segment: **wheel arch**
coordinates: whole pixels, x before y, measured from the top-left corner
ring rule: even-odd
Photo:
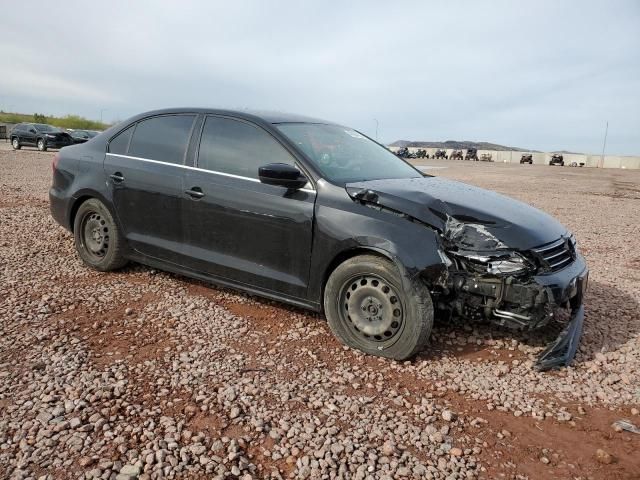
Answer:
[[[68,222],[71,232],[74,231],[75,218],[78,210],[82,204],[88,200],[95,198],[101,201],[109,211],[116,222],[119,222],[109,201],[106,199],[99,192],[91,190],[83,190],[75,195],[69,209]]]
[[[322,277],[320,301],[321,310],[324,311],[324,300],[325,288],[329,278],[338,266],[350,259],[362,255],[373,255],[390,261],[399,268],[402,277],[405,270],[404,266],[389,252],[383,249],[371,246],[359,246],[344,250],[336,254],[326,267]]]

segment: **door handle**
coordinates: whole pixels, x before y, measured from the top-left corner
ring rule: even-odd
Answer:
[[[114,182],[115,183],[120,183],[124,181],[124,177],[121,172],[115,172],[115,173],[110,175],[110,177]]]
[[[185,193],[195,199],[199,199],[205,196],[205,195],[200,187],[193,187],[190,189],[185,191]]]

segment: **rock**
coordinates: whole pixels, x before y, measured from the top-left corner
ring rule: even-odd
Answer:
[[[385,456],[390,457],[396,452],[396,448],[395,445],[391,442],[387,441],[383,444],[382,448],[382,452]]]
[[[456,417],[456,415],[451,411],[447,409],[444,409],[441,415],[443,420],[448,421],[448,422],[453,421]]]
[[[457,447],[454,447],[450,449],[449,453],[450,455],[455,457],[459,457],[463,455],[463,450]]]
[[[401,477],[408,477],[410,474],[411,473],[409,469],[408,468],[403,466],[404,467],[399,467],[396,472],[397,475]]]
[[[36,418],[43,426],[46,426],[48,423],[53,417],[50,413],[44,411],[39,414]]]
[[[82,467],[86,467],[95,463],[96,459],[87,456],[83,456],[78,460],[78,464]]]
[[[613,461],[613,457],[607,452],[599,448],[596,452],[596,459],[599,463],[606,464],[611,464]]]
[[[133,480],[137,479],[141,472],[140,466],[128,464],[123,466],[120,470],[119,474],[117,475],[116,480]]]

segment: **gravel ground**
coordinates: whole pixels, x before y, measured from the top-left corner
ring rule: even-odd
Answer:
[[[640,230],[640,172],[448,161],[421,161],[422,165],[438,166],[431,173],[465,181],[519,198],[554,215],[574,231],[591,269],[584,338],[574,366],[554,373],[536,373],[531,367],[536,355],[557,331],[552,327],[531,337],[482,324],[436,325],[430,347],[413,361],[400,363],[368,357],[339,345],[322,318],[304,311],[214,287],[134,264],[117,273],[97,273],[84,267],[74,253],[72,237],[49,217],[47,200],[52,154],[28,150],[14,152],[0,143],[0,478],[148,478],[413,478],[417,479],[524,478],[640,478],[640,435],[613,429],[611,423],[623,417],[640,426]]]

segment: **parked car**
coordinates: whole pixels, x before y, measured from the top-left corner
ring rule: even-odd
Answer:
[[[466,154],[464,158],[466,160],[473,160],[478,161],[477,149],[475,148],[468,148]]]
[[[492,155],[491,153],[482,153],[480,157],[480,161],[489,162],[493,162]]]
[[[529,164],[533,164],[533,155],[531,154],[523,154],[521,155],[520,164],[524,164],[527,163]]]
[[[453,150],[450,155],[449,158],[453,160],[461,160],[463,159],[463,155],[462,150]]]
[[[348,127],[293,115],[205,109],[170,109],[139,114],[107,130],[89,142],[65,148],[54,156],[50,206],[53,218],[73,233],[77,254],[87,266],[102,271],[116,270],[131,260],[157,268],[230,287],[324,313],[333,332],[345,344],[373,355],[405,360],[426,347],[436,311],[442,311],[444,317],[479,318],[524,329],[535,329],[557,318],[553,311],[570,305],[571,319],[555,342],[539,357],[538,368],[545,369],[570,363],[579,342],[583,318],[582,300],[589,272],[572,234],[554,218],[524,203],[469,185],[423,173],[364,135]]]
[[[437,149],[434,155],[434,158],[438,159],[445,158],[443,159],[448,159],[448,157],[446,153],[446,150],[442,149]]]
[[[74,143],[71,136],[66,132],[56,127],[47,124],[31,123],[20,123],[13,128],[10,135],[10,140],[12,145],[15,150],[19,150],[23,146],[35,146],[41,151],[45,151],[49,148],[61,148],[70,145]]]
[[[564,162],[563,155],[559,154],[553,154],[549,163],[550,166],[557,165],[564,166]]]
[[[71,136],[75,144],[83,143],[98,135],[99,132],[91,130],[85,130],[75,129],[68,132]]]

